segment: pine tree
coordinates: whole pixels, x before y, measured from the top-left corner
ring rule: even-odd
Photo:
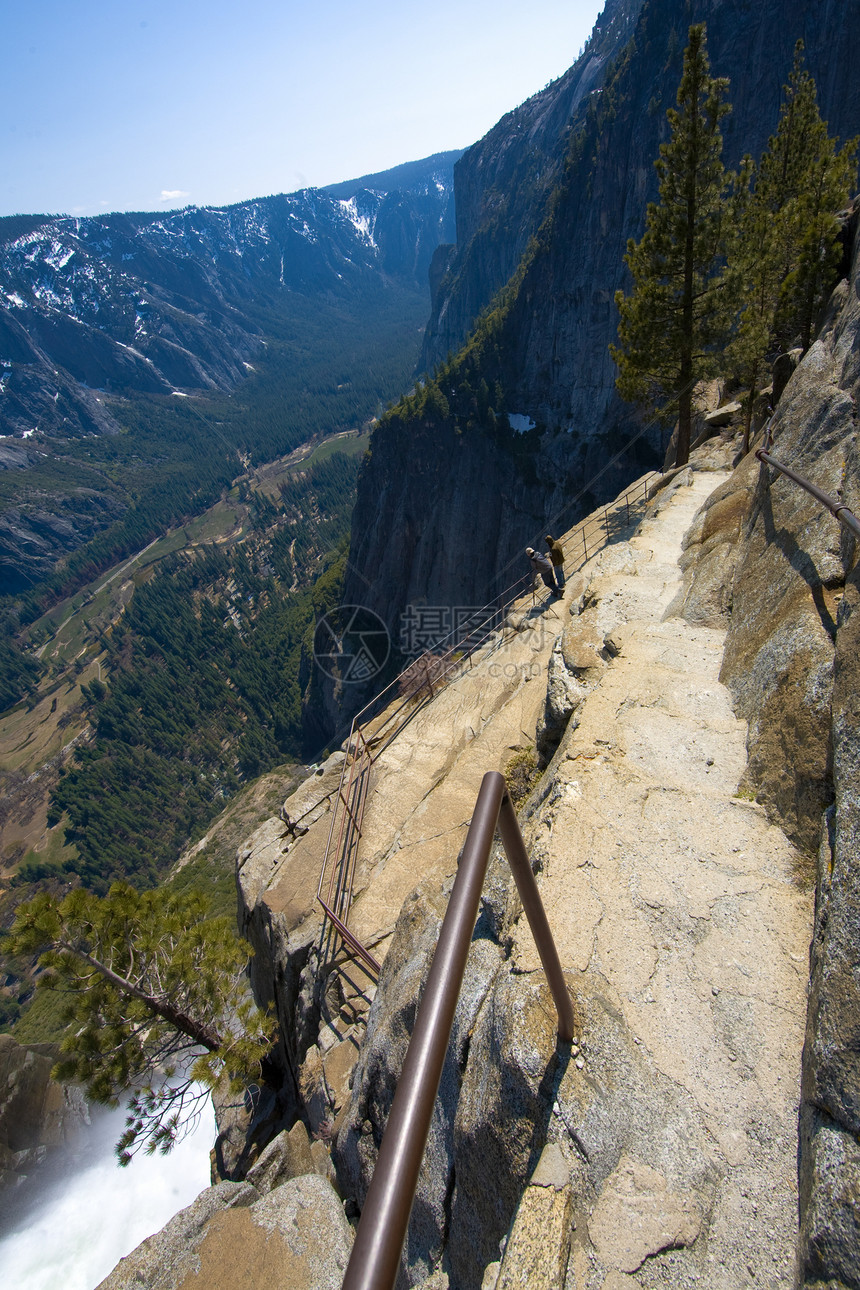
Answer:
[[[841,254],[837,213],[846,206],[857,177],[857,137],[838,149],[818,111],[814,79],[802,68],[803,42],[798,42],[791,82],[786,88],[785,116],[791,120],[790,136],[782,143],[782,151],[793,154],[788,162],[776,157],[780,171],[787,169],[794,186],[783,207],[782,237],[792,252],[791,263],[782,288],[776,320],[777,335],[784,343],[798,335],[804,353],[809,347],[817,317],[834,283]]]
[[[756,170],[748,158],[745,164],[754,188],[738,221],[730,255],[730,270],[744,303],[731,355],[748,389],[743,451],[748,451],[752,412],[761,373],[769,354],[799,338],[804,351],[810,344],[814,322],[832,284],[839,257],[837,211],[847,203],[856,174],[856,139],[837,150],[818,111],[815,82],[803,66],[803,41],[797,41],[792,75],[784,90],[778,125]]]
[[[723,168],[720,120],[731,110],[724,100],[729,81],[710,76],[704,24],[691,26],[677,97],[677,107],[667,113],[671,135],[655,163],[659,179],[659,202],[648,204],[645,231],[638,245],[631,239],[625,259],[634,281],[631,295],[615,294],[620,316],[617,345],[609,349],[619,369],[616,385],[623,398],[644,404],[664,416],[677,407],[678,424],[677,465],[688,460],[691,434],[693,386],[716,372],[730,334],[731,310],[724,270],[724,206],[732,190],[732,178]]]
[[[120,1163],[127,1164],[138,1149],[166,1153],[196,1119],[208,1094],[217,1084],[240,1096],[249,1083],[260,1079],[261,1063],[271,1045],[273,1026],[249,1001],[243,975],[250,951],[231,928],[228,918],[207,918],[207,901],[198,893],[140,892],[117,882],[103,899],[78,888],[60,901],[44,892],[19,907],[5,947],[16,956],[41,952],[39,985],[60,990],[65,995],[65,1020],[69,1023],[54,1076],[83,1083],[91,1100],[116,1106],[121,1092],[131,1092],[125,1131],[116,1147]]]

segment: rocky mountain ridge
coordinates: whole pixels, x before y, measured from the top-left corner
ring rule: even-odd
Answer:
[[[0,471],[6,475],[0,506],[0,593],[16,595],[50,578],[60,562],[113,525],[117,558],[142,547],[165,528],[206,508],[251,460],[256,464],[281,456],[303,441],[367,421],[409,379],[427,309],[427,270],[434,248],[453,228],[451,196],[453,154],[443,154],[327,190],[272,196],[219,209],[191,207],[171,213],[117,214],[97,218],[37,217],[0,220]],[[103,551],[94,567],[107,568]]]
[[[39,428],[69,436],[112,429],[111,419],[89,392],[96,390],[170,392],[174,390],[231,389],[246,375],[250,361],[262,351],[278,312],[289,318],[291,295],[345,295],[379,287],[386,276],[422,289],[433,250],[453,225],[450,201],[452,154],[442,154],[421,164],[409,177],[409,189],[374,189],[371,175],[363,186],[337,185],[339,195],[314,189],[244,202],[221,209],[192,207],[164,214],[121,214],[84,218],[58,217],[41,221],[0,247],[0,349],[3,432],[15,438]]]

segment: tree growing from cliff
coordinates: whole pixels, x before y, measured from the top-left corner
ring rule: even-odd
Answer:
[[[615,297],[620,316],[617,345],[609,349],[619,369],[616,385],[623,398],[640,403],[665,418],[678,413],[677,465],[685,464],[689,456],[694,385],[715,373],[731,331],[732,309],[724,269],[726,226],[725,212],[734,182],[723,166],[720,121],[731,110],[724,99],[729,81],[710,76],[704,24],[691,26],[675,108],[667,112],[671,138],[661,146],[655,165],[659,180],[659,201],[647,206],[645,230],[639,243],[630,240],[625,258],[634,282],[630,296],[619,290]]]
[[[747,161],[753,188],[739,221],[730,256],[730,266],[743,301],[737,334],[730,353],[748,390],[743,451],[748,451],[752,413],[761,373],[769,356],[798,339],[804,351],[810,344],[815,319],[833,283],[840,255],[836,213],[847,204],[857,171],[855,139],[838,150],[818,112],[815,82],[803,66],[803,41],[797,41],[792,75],[784,89],[778,125],[756,169]]]
[[[130,1092],[126,1129],[116,1147],[120,1163],[126,1165],[138,1150],[167,1152],[196,1119],[212,1088],[226,1086],[237,1096],[261,1076],[261,1065],[273,1039],[273,1023],[258,1012],[248,997],[244,977],[250,951],[231,928],[229,918],[207,918],[207,901],[198,893],[140,892],[117,882],[103,898],[78,888],[60,901],[44,892],[19,907],[8,939],[10,952],[23,955],[41,952],[39,985],[63,991],[67,1027],[54,1077],[83,1083],[91,1100],[117,1106],[120,1094]]]

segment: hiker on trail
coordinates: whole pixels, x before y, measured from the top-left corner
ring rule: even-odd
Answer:
[[[552,564],[549,558],[529,547],[525,551],[531,563],[533,574],[533,590],[536,585],[538,575],[555,597],[560,597],[561,593],[554,577]]]
[[[553,566],[553,571],[559,588],[563,590],[565,585],[565,576],[563,567],[564,557],[564,552],[559,542],[553,539],[551,535],[546,535],[545,540],[547,544],[547,553]]]

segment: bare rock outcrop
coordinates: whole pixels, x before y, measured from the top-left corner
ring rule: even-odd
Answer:
[[[361,1207],[368,1188],[445,910],[452,883],[431,881],[419,886],[404,904],[384,966],[352,1084],[352,1092],[333,1153],[341,1186]],[[404,1264],[408,1284],[416,1284],[432,1274],[442,1257],[449,1238],[451,1192],[456,1168],[454,1120],[462,1103],[461,1086],[475,1021],[501,959],[499,944],[489,935],[491,921],[485,912],[471,950],[439,1090],[406,1241]]]
[[[97,1290],[192,1290],[195,1286],[211,1290],[257,1290],[267,1284],[289,1286],[294,1290],[339,1290],[352,1245],[352,1233],[334,1189],[315,1173],[291,1179],[261,1197],[251,1184],[224,1182],[200,1194],[196,1201],[119,1263]]]
[[[284,1087],[284,1116],[288,1125],[300,1110],[299,1069],[319,1025],[321,981],[316,959],[316,944],[321,924],[315,897],[326,837],[325,824],[331,810],[331,800],[338,787],[344,755],[338,751],[314,771],[284,803],[280,815],[263,823],[237,855],[238,925],[255,950],[251,965],[251,983],[258,1005],[272,1008],[279,1019],[280,1064],[287,1076]],[[277,897],[270,895],[277,879]]]
[[[860,874],[856,863],[860,834],[860,807],[858,582],[856,542],[822,506],[796,484],[748,457],[701,511],[687,539],[685,587],[675,606],[692,622],[729,624],[721,677],[730,688],[738,711],[749,720],[748,764],[743,783],[809,857],[818,853],[816,902],[800,1125],[801,1260],[803,1284],[860,1286],[860,1152],[860,988],[856,973],[860,940]],[[820,334],[799,364],[794,355],[773,423],[774,456],[856,511],[860,511],[860,470],[856,442],[857,401],[860,396],[860,297],[860,245],[855,241],[851,278],[834,291]]]

